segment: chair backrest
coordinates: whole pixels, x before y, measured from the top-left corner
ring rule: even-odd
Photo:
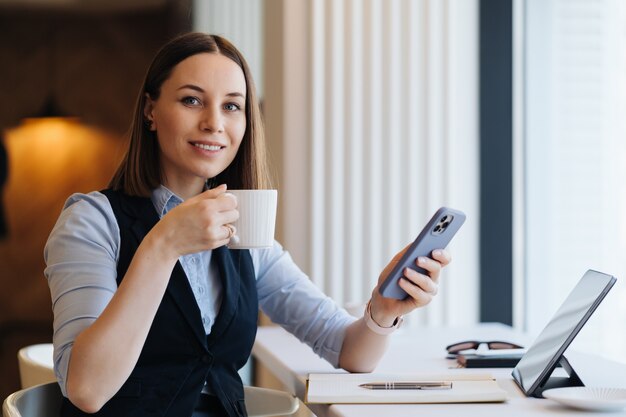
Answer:
[[[248,412],[248,417],[260,417],[283,416],[291,415],[297,411],[299,407],[299,402],[297,398],[286,392],[272,389],[250,386],[244,386],[244,392],[246,408]]]
[[[19,350],[18,355],[18,363],[22,388],[26,388],[44,383],[57,381],[53,369],[53,347],[51,343],[39,344],[27,346]]]
[[[3,406],[3,417],[57,417],[62,399],[60,388],[56,382],[33,386],[16,392],[5,399]],[[249,412],[249,417],[267,417],[281,415],[290,415],[296,412],[300,406],[297,399],[288,393],[276,390],[257,387],[244,386],[246,407]]]
[[[18,353],[18,360],[22,390],[15,393],[8,397],[3,407],[10,407],[13,414],[4,411],[4,417],[24,416],[33,417],[56,417],[56,413],[59,408],[62,397],[53,370],[53,344],[39,344],[23,347]],[[298,399],[286,392],[271,389],[249,386],[245,386],[244,390],[246,407],[249,417],[265,417],[289,415],[295,413],[299,407]],[[28,401],[32,401],[32,405],[28,405]],[[36,390],[30,392],[31,387]]]
[[[8,396],[3,403],[3,417],[57,417],[61,406],[62,396],[59,386],[56,382],[53,382],[34,386],[18,391]]]

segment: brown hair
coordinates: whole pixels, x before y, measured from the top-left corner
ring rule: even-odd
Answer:
[[[163,46],[152,61],[137,99],[134,116],[131,126],[129,148],[109,184],[110,189],[120,190],[129,195],[146,197],[163,182],[160,163],[158,143],[144,116],[144,110],[147,93],[153,101],[159,98],[162,84],[168,79],[176,65],[188,57],[201,53],[213,53],[225,56],[235,62],[243,71],[246,83],[246,101],[245,105],[246,129],[239,149],[232,163],[211,181],[215,185],[226,183],[230,189],[261,189],[270,188],[271,183],[267,165],[264,132],[258,100],[250,69],[241,53],[227,40],[219,36],[195,32],[180,35]]]

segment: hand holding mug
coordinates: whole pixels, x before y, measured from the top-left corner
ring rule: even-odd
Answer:
[[[165,215],[152,230],[161,234],[164,241],[176,257],[206,250],[211,250],[227,244],[232,236],[236,233],[236,227],[231,226],[240,217],[237,208],[237,199],[232,195],[226,192],[226,185],[221,185],[215,188],[206,191],[185,201]]]

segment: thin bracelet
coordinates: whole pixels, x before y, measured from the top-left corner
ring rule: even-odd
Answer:
[[[403,321],[403,316],[398,316],[390,327],[383,327],[378,324],[373,318],[371,312],[371,298],[367,304],[364,314],[364,319],[367,326],[371,331],[380,335],[387,335],[392,333],[399,328]]]

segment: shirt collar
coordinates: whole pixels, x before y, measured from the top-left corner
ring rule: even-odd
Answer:
[[[162,217],[175,207],[183,202],[183,200],[163,185],[161,185],[152,191],[151,199],[156,210],[160,217]]]

